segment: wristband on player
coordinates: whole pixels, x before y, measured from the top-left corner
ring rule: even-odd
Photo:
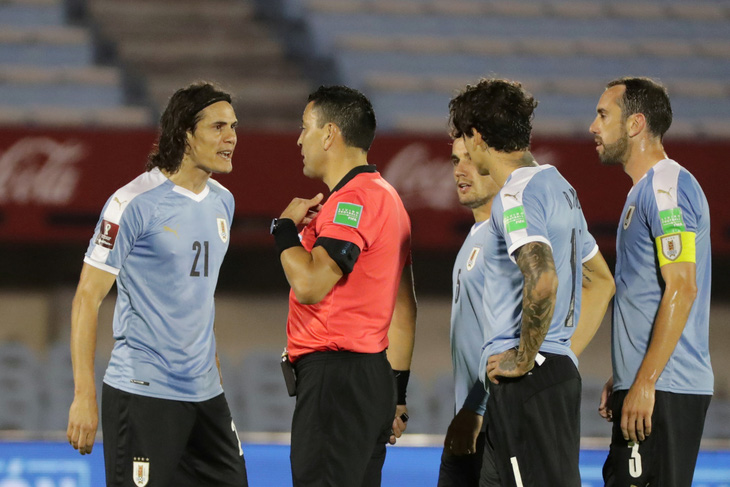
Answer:
[[[406,391],[410,375],[410,370],[393,370],[396,379],[397,387],[397,405],[406,405]]]
[[[302,246],[295,223],[290,218],[286,218],[282,219],[273,219],[270,229],[270,233],[274,236],[276,246],[279,254],[291,247]]]

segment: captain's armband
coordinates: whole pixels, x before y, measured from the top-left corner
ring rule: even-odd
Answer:
[[[660,236],[656,238],[657,253],[659,261],[660,267],[670,263],[683,262],[688,262],[695,263],[696,259],[695,232],[681,231]]]

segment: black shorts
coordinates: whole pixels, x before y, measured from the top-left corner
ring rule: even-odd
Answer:
[[[107,486],[121,487],[143,485],[146,477],[148,487],[203,487],[234,486],[239,487],[248,485],[245,462],[236,430],[224,394],[203,402],[187,402],[162,399],[127,393],[104,384],[102,390],[102,428]]]
[[[603,468],[603,476],[606,487],[652,486],[671,487],[691,487],[702,435],[706,413],[712,396],[706,395],[679,394],[661,391],[656,391],[651,434],[643,441],[636,443],[624,440],[621,428],[621,414],[623,403],[628,391],[623,390],[612,393],[611,404],[613,416],[612,438],[609,454]]]
[[[290,462],[294,487],[313,486],[380,486],[381,472],[386,453],[385,445],[390,435],[396,407],[395,378],[385,353],[367,354],[338,351],[309,353],[294,363],[297,376],[296,405],[292,422]]]
[[[514,379],[499,379],[499,384],[489,383],[490,391],[486,414],[488,447],[493,449],[495,466],[503,487],[541,487],[548,486],[581,487],[579,467],[581,378],[578,371],[569,356],[541,353],[547,358],[542,365],[536,366],[525,376]]]

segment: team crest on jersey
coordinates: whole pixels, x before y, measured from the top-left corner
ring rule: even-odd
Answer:
[[[149,458],[135,457],[133,463],[133,480],[136,486],[140,487],[144,487],[148,484],[149,480],[150,466]]]
[[[680,234],[673,234],[660,237],[661,244],[662,250],[662,255],[670,261],[675,261],[682,251],[682,244]]]
[[[635,205],[631,205],[628,209],[625,217],[623,223],[623,229],[626,230],[629,226],[631,222],[633,215],[635,211]]]
[[[472,249],[466,266],[467,271],[471,271],[474,267],[475,266],[477,257],[480,251],[481,247],[477,246]]]
[[[222,242],[225,243],[228,241],[229,232],[228,231],[227,223],[225,219],[218,217],[217,220],[217,225],[219,236]]]

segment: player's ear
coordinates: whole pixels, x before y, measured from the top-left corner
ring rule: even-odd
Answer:
[[[646,119],[643,113],[636,113],[631,115],[627,118],[626,125],[627,131],[629,136],[633,137],[643,132],[646,128]]]
[[[472,128],[472,136],[474,145],[483,149],[487,151],[488,147],[482,136],[482,135],[476,128]]]
[[[186,131],[185,137],[185,141],[184,154],[189,154],[190,149],[193,137],[194,137],[193,131],[189,129],[189,130]]]

